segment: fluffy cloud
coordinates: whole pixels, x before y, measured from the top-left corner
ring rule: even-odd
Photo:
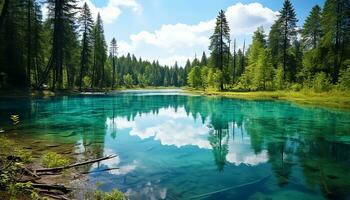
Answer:
[[[82,1],[78,1],[78,6],[81,7],[86,2],[88,5],[91,11],[93,18],[96,18],[99,12],[105,24],[106,23],[111,23],[115,21],[120,15],[122,13],[121,8],[123,7],[132,9],[134,12],[140,14],[142,11],[142,7],[135,1],[137,0],[108,0],[108,2],[106,6],[102,7],[98,7],[93,4],[91,0],[86,0]],[[48,14],[48,8],[46,3],[44,5],[43,3],[42,11],[45,18]]]
[[[181,23],[162,25],[159,29],[152,32],[144,31],[139,32],[130,36],[130,42],[122,41],[120,43],[120,50],[122,54],[130,52],[143,57],[153,60],[158,59],[161,64],[173,65],[176,60],[183,66],[188,58],[193,58],[195,53],[200,54],[203,50],[207,50],[209,43],[209,36],[212,34],[215,23],[215,19],[211,19],[194,25],[190,25]],[[266,7],[259,3],[254,3],[246,4],[238,3],[227,8],[226,14],[231,30],[231,36],[237,38],[244,38],[250,36],[259,26],[263,26],[267,30],[268,30],[276,18],[278,13]],[[153,53],[148,52],[151,49]]]
[[[85,1],[88,4],[94,17],[95,17],[99,12],[101,16],[105,23],[111,23],[117,19],[121,13],[121,8],[123,7],[132,9],[134,12],[140,14],[142,11],[142,7],[135,1],[137,0],[108,0],[108,2],[106,6],[102,7],[97,7],[90,1],[92,0],[86,0],[81,3],[82,5]]]

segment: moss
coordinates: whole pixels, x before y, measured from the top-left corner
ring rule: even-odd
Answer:
[[[43,156],[42,161],[43,166],[50,168],[65,166],[69,164],[69,160],[65,158],[59,154],[58,154],[54,152],[48,152]]]

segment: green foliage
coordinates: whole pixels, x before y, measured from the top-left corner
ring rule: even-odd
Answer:
[[[19,195],[27,190],[32,190],[33,188],[32,189],[32,184],[31,182],[27,182],[25,183],[19,183],[11,184],[9,187],[10,200],[17,200]]]
[[[284,72],[283,74],[283,68],[281,67],[279,67],[276,71],[274,78],[274,85],[275,89],[280,90],[284,89],[285,87],[283,76]]]
[[[220,70],[216,70],[215,73],[212,74],[211,84],[211,88],[212,87],[217,90],[221,90],[222,88],[221,89],[223,77],[223,72]]]
[[[210,44],[209,48],[211,52],[211,60],[214,67],[215,67],[222,72],[227,71],[228,61],[228,59],[230,55],[229,45],[230,41],[230,30],[227,19],[226,18],[225,13],[222,9],[218,15],[216,19],[216,23],[213,35],[210,38]],[[222,80],[219,81],[220,86],[220,90],[224,89],[223,88],[223,84],[228,82],[226,77],[224,81],[224,74],[221,74]]]
[[[331,83],[329,77],[323,72],[319,72],[321,73],[317,73],[315,76],[313,84],[313,88],[315,92],[325,92],[330,90],[331,88]]]
[[[201,68],[198,66],[194,66],[191,70],[189,74],[188,75],[187,79],[188,79],[187,81],[190,86],[196,88],[202,87],[202,81],[201,72]]]
[[[83,84],[81,84],[85,87],[90,87],[92,83],[91,78],[89,76],[85,76],[83,79]]]
[[[132,88],[134,83],[134,81],[131,75],[130,74],[126,74],[126,76],[125,74],[123,78],[125,86],[128,88]]]
[[[69,164],[69,160],[65,158],[59,154],[58,154],[54,152],[49,152],[43,155],[42,162],[43,166],[50,168],[59,167],[65,166]]]
[[[143,88],[143,87],[147,86],[148,82],[147,84],[147,80],[145,74],[139,74],[137,79],[139,84],[139,86]]]
[[[341,71],[340,74],[338,85],[339,86],[341,90],[350,90],[350,60],[348,60],[349,63],[347,68]]]
[[[114,189],[109,193],[98,190],[94,191],[95,192],[86,193],[85,196],[86,199],[104,200],[125,200],[127,199],[123,193],[116,189]]]

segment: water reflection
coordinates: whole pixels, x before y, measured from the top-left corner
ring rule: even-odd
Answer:
[[[83,96],[33,100],[23,99],[9,105],[7,100],[0,100],[0,127],[9,130],[14,128],[7,116],[19,114],[22,122],[14,130],[24,133],[17,137],[29,137],[56,143],[73,144],[68,148],[74,148],[78,158],[90,155],[97,157],[107,154],[119,154],[116,159],[102,162],[97,165],[89,166],[90,170],[117,167],[121,169],[92,175],[91,181],[103,181],[107,183],[100,187],[106,190],[118,187],[135,199],[157,199],[186,198],[257,180],[269,174],[273,175],[264,182],[258,183],[251,187],[246,187],[215,194],[205,197],[209,199],[269,199],[291,198],[308,199],[319,199],[323,197],[330,199],[349,199],[350,189],[350,176],[347,172],[350,165],[350,112],[335,112],[321,109],[300,107],[286,103],[267,101],[249,101],[170,94],[137,94],[127,93],[114,96]]]

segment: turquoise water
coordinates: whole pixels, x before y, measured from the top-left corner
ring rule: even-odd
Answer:
[[[84,95],[57,97],[42,99],[0,99],[0,126],[8,136],[16,137],[20,141],[26,141],[30,149],[57,151],[71,156],[75,159],[82,160],[86,157],[100,157],[104,155],[117,154],[117,158],[89,166],[87,170],[94,172],[90,174],[88,182],[93,185],[98,183],[100,190],[109,191],[116,187],[124,192],[132,199],[291,199],[350,199],[350,112],[335,111],[310,107],[305,107],[278,101],[250,101],[222,98],[185,95],[175,91],[152,91],[140,92],[135,91],[106,95]],[[19,115],[19,123],[15,125],[10,119],[11,114]],[[96,172],[103,169],[116,167],[120,169],[110,171]]]

